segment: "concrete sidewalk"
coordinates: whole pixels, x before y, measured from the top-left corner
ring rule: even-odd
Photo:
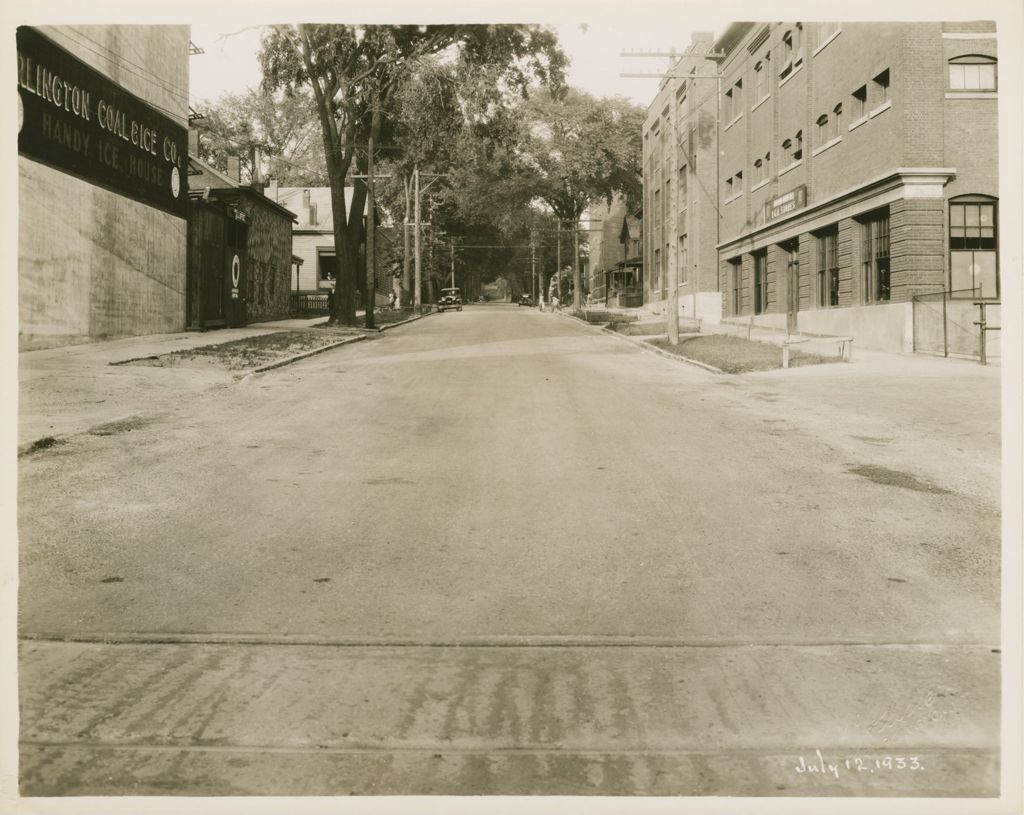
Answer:
[[[176,403],[213,387],[225,387],[239,378],[237,373],[211,368],[163,368],[133,365],[117,366],[112,363],[234,341],[249,337],[314,326],[325,321],[324,316],[310,319],[291,319],[250,325],[246,327],[205,332],[183,332],[133,337],[19,353],[18,442],[19,451],[42,439],[76,434],[109,423],[127,420],[144,412],[159,411],[161,405]]]

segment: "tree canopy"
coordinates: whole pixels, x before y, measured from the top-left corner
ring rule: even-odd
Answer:
[[[563,79],[565,60],[552,30],[533,25],[422,25],[370,26],[304,24],[270,27],[264,35],[260,57],[266,92],[281,90],[287,95],[311,91],[322,135],[328,180],[334,201],[341,203],[351,167],[365,174],[368,143],[404,139],[416,150],[416,137],[401,122],[403,82],[422,70],[421,77],[443,83],[457,82],[460,89],[460,110],[469,118],[498,104],[504,94],[526,95],[534,78],[557,87]],[[365,185],[357,184],[348,212],[341,206],[333,207],[338,276],[332,321],[355,324],[355,293],[366,196]],[[432,55],[455,68],[427,75],[424,61]]]
[[[272,94],[262,90],[250,90],[240,94],[225,94],[215,103],[203,99],[197,107],[205,114],[195,125],[202,135],[199,146],[199,157],[221,170],[226,170],[228,155],[239,156],[243,183],[252,183],[257,168],[259,177],[275,176],[285,186],[324,186],[327,178],[322,142],[311,97],[308,93]]]

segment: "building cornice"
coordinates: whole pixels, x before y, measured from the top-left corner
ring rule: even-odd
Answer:
[[[945,184],[956,175],[956,168],[898,168],[865,183],[838,193],[821,201],[794,211],[742,234],[721,242],[715,247],[720,251],[761,248],[769,244],[783,241],[802,233],[827,226],[840,219],[861,214],[901,199],[910,198],[942,198]]]

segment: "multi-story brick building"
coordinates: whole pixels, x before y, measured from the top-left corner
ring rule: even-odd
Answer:
[[[715,44],[725,54],[720,66],[719,279],[724,314],[795,331],[853,335],[862,347],[911,350],[913,325],[911,301],[915,295],[949,291],[967,301],[998,298],[996,41],[993,23],[734,23]]]
[[[668,282],[673,272],[678,286],[680,314],[718,323],[722,313],[722,300],[718,287],[718,236],[717,197],[718,157],[718,68],[716,62],[706,56],[715,46],[713,34],[703,32],[693,35],[692,42],[665,79],[648,111],[643,135],[646,301],[654,311],[661,311],[668,294]]]

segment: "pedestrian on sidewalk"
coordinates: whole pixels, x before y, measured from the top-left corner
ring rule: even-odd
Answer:
[[[538,303],[540,312],[543,312],[544,310],[545,301],[544,300],[542,292],[539,296]]]

